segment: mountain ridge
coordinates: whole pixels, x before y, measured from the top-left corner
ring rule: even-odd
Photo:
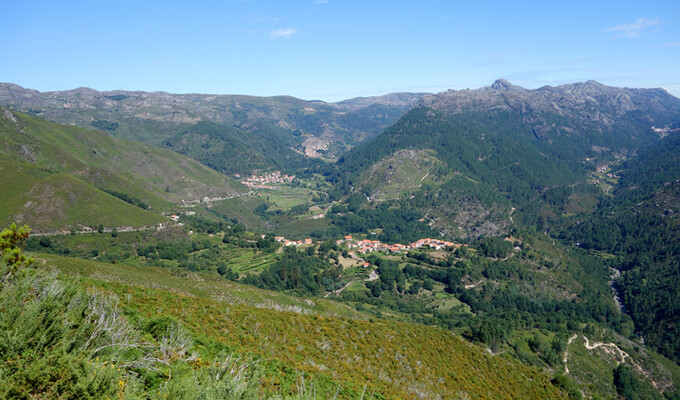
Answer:
[[[51,230],[64,224],[81,224],[87,226],[105,222],[109,227],[117,218],[98,216],[93,211],[88,218],[71,218],[55,209],[57,203],[69,206],[78,200],[76,193],[67,195],[61,185],[51,182],[52,178],[68,183],[92,202],[105,202],[112,205],[111,197],[115,196],[126,201],[116,208],[121,215],[139,215],[138,219],[130,218],[126,225],[138,220],[140,226],[168,220],[160,215],[160,211],[174,211],[179,206],[188,203],[197,203],[206,197],[234,197],[247,192],[246,188],[232,179],[226,177],[194,160],[168,150],[145,144],[121,140],[102,132],[83,128],[56,124],[0,107],[0,160],[6,168],[4,173],[6,182],[11,181],[13,173],[24,170],[25,182],[30,181],[37,185],[47,186],[50,192],[58,193],[54,203],[45,209],[52,211],[40,216],[45,227],[28,219],[37,231]],[[35,199],[25,198],[15,192],[12,197],[16,203],[11,209],[20,210],[19,203],[23,204],[48,202],[43,195]],[[133,207],[127,211],[122,210],[122,205]],[[31,193],[32,188],[28,187],[24,195]],[[150,214],[145,217],[139,213]],[[130,206],[134,202],[138,207]],[[61,201],[62,197],[69,200]],[[57,219],[51,220],[50,215]]]
[[[418,102],[417,107],[429,107],[453,116],[469,112],[489,112],[508,111],[517,113],[523,117],[523,121],[535,131],[561,130],[563,134],[588,129],[595,122],[609,129],[618,123],[617,118],[633,112],[643,113],[641,123],[647,123],[647,130],[644,134],[653,135],[652,129],[678,123],[677,117],[680,113],[680,100],[662,89],[635,89],[611,87],[592,80],[556,86],[546,86],[536,89],[528,89],[513,85],[505,79],[499,79],[491,85],[474,90],[450,91],[425,96]],[[536,114],[554,114],[560,117],[574,119],[572,123],[559,125],[559,121],[549,121],[549,118]]]
[[[333,103],[316,100],[305,100],[286,95],[265,97],[244,95],[201,94],[197,93],[175,94],[161,91],[153,92],[117,90],[106,91],[84,88],[60,91],[41,92],[12,83],[0,83],[0,105],[62,123],[91,127],[98,120],[113,122],[119,125],[111,131],[120,137],[158,144],[171,137],[164,130],[177,130],[202,120],[242,128],[257,120],[271,122],[281,128],[293,131],[297,130],[310,137],[320,137],[344,146],[353,144],[378,133],[392,123],[424,94],[414,93],[394,93],[381,96],[355,98]]]

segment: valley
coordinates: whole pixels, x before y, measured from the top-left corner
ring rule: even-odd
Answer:
[[[501,79],[484,88],[431,94],[402,93],[330,103],[278,97],[173,94],[82,89],[42,93],[11,84],[0,84],[0,223],[20,225],[3,231],[1,302],[5,316],[0,321],[6,345],[0,345],[0,396],[20,397],[51,390],[49,397],[189,398],[204,393],[249,393],[250,398],[466,398],[673,399],[680,396],[677,332],[678,201],[680,101],[662,90],[615,88],[592,81],[528,90]],[[45,347],[35,349],[24,332],[42,330]],[[69,366],[68,378],[39,354]],[[93,375],[105,362],[118,366],[105,376]],[[34,261],[17,261],[20,250]],[[39,365],[48,373],[37,376],[32,369]]]

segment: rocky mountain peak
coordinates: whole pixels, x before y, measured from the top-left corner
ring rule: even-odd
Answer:
[[[496,90],[513,90],[519,88],[519,87],[512,84],[507,80],[503,78],[501,78],[497,80],[491,85],[491,89]]]

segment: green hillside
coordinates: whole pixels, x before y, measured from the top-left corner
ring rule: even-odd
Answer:
[[[344,155],[338,164],[338,170],[329,178],[337,183],[340,195],[351,187],[373,200],[393,199],[393,205],[428,215],[437,229],[455,237],[497,235],[508,231],[513,219],[534,222],[546,213],[553,215],[559,214],[570,195],[590,190],[577,184],[585,182],[587,168],[579,161],[564,161],[557,157],[548,157],[532,138],[512,136],[508,131],[486,130],[456,121],[439,112],[426,108],[414,108],[395,124],[373,140],[357,147]],[[567,187],[557,200],[545,199],[557,187]]]
[[[10,272],[3,257],[0,299],[4,312],[0,322],[5,339],[0,349],[0,377],[3,395],[26,397],[42,393],[52,396],[119,396],[123,398],[156,398],[171,397],[194,398],[224,382],[215,375],[220,361],[226,359],[224,367],[243,365],[242,373],[226,373],[230,383],[248,377],[252,384],[246,387],[219,387],[225,396],[239,388],[254,398],[282,395],[287,398],[338,398],[351,399],[365,397],[395,399],[415,396],[426,399],[463,397],[473,399],[564,398],[546,376],[533,369],[485,352],[445,330],[400,322],[310,314],[286,305],[298,301],[229,283],[209,282],[210,286],[220,287],[225,295],[218,300],[203,296],[202,291],[186,290],[187,278],[191,286],[204,286],[205,278],[200,276],[178,279],[163,271],[142,267],[133,268],[87,261],[39,255],[32,266]],[[264,306],[243,305],[233,299],[251,298],[270,298]],[[30,344],[29,332],[37,332],[38,344]],[[136,282],[155,282],[161,285],[139,286]],[[34,296],[29,287],[35,288],[44,295]],[[121,275],[132,282],[118,284]],[[238,365],[233,360],[252,360]],[[326,303],[322,300],[304,300],[313,303]],[[3,246],[3,255],[12,248]]]
[[[239,129],[232,127],[224,126],[210,122],[204,121],[197,124],[189,126],[167,140],[164,145],[171,149],[194,159],[216,170],[229,175],[238,174],[246,175],[255,170],[272,170],[297,171],[305,169],[319,170],[324,163],[307,157],[293,150],[299,141],[292,132],[270,124],[259,121],[246,128]]]
[[[126,226],[137,227],[153,225],[168,219],[137,207],[107,193],[97,189],[73,176],[37,167],[30,164],[7,159],[5,155],[0,155],[0,186],[2,190],[0,197],[2,204],[0,208],[0,222],[5,225],[15,221],[37,227],[42,232],[94,226],[101,224],[109,228]]]
[[[603,203],[592,213],[569,223],[562,231],[563,238],[584,247],[615,254],[612,266],[623,272],[619,283],[624,304],[636,323],[636,328],[645,341],[676,362],[680,360],[680,344],[677,339],[680,329],[679,288],[680,258],[680,180],[680,137],[676,133],[661,140],[624,164],[621,171],[621,185],[614,194],[614,197]]]
[[[590,179],[597,168],[619,161],[656,142],[679,122],[680,101],[662,90],[624,89],[605,86],[593,81],[530,90],[515,86],[502,79],[490,86],[474,90],[449,91],[426,96],[383,133],[345,153],[339,161],[335,172],[329,174],[329,180],[336,186],[331,192],[332,199],[341,199],[352,193],[366,195],[371,201],[366,207],[376,207],[371,203],[387,201],[389,206],[416,211],[422,214],[436,230],[454,237],[475,237],[507,233],[514,226],[534,226],[543,230],[564,217],[592,209],[615,182],[597,183]]]
[[[263,145],[275,151],[258,155],[269,161],[298,155],[319,143],[327,147],[317,157],[334,159],[347,148],[376,135],[396,121],[408,108],[422,97],[423,93],[395,93],[382,96],[350,99],[335,104],[316,100],[307,101],[289,96],[262,97],[242,95],[190,94],[173,94],[162,92],[117,91],[103,92],[85,88],[66,91],[41,93],[12,84],[0,83],[0,105],[52,121],[105,131],[117,137],[157,145],[183,148],[185,144],[181,141],[198,123],[209,122],[228,127],[231,137],[248,149],[261,147],[262,143],[248,142],[254,136],[271,142]],[[203,146],[210,154],[224,151],[222,138],[203,142]],[[266,163],[267,168],[282,168],[272,163]],[[211,146],[215,140],[216,147]]]
[[[183,219],[188,225],[156,231],[123,232],[113,239],[109,234],[65,235],[29,239],[27,246],[38,260],[70,274],[123,286],[134,285],[149,289],[159,289],[195,299],[206,299],[267,309],[355,319],[384,319],[435,326],[460,335],[496,354],[500,354],[542,371],[556,380],[558,387],[574,396],[577,391],[606,397],[617,391],[611,378],[619,362],[635,369],[634,379],[646,398],[658,398],[660,391],[675,393],[680,373],[680,368],[641,343],[630,318],[616,309],[611,288],[607,285],[611,272],[607,267],[607,258],[562,245],[546,235],[528,231],[515,233],[513,239],[487,238],[455,251],[422,248],[401,255],[374,253],[363,257],[370,265],[365,268],[348,254],[348,249],[332,240],[298,248],[284,247],[241,227]],[[596,351],[586,348],[586,342],[608,344]],[[286,337],[286,343],[299,340],[292,334]],[[627,353],[625,357],[611,358],[620,351]],[[278,291],[268,292],[243,283]]]
[[[120,140],[104,133],[72,126],[59,125],[33,117],[0,109],[0,151],[8,157],[44,168],[73,175],[95,187],[104,189],[110,192],[126,194],[157,210],[163,210],[183,202],[198,201],[205,197],[231,197],[245,190],[241,185],[193,160],[170,151],[135,142]]]

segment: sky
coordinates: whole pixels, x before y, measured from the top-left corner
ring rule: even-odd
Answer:
[[[309,100],[333,101],[398,92],[431,92],[487,86],[500,77],[527,88],[591,80],[618,87],[662,87],[680,98],[680,1],[575,0],[507,1],[298,0],[223,0],[219,1],[75,0],[0,0],[0,82],[9,82],[40,91],[66,90],[84,86],[102,91],[113,90],[162,91],[176,93],[246,94],[260,96],[289,95]]]

